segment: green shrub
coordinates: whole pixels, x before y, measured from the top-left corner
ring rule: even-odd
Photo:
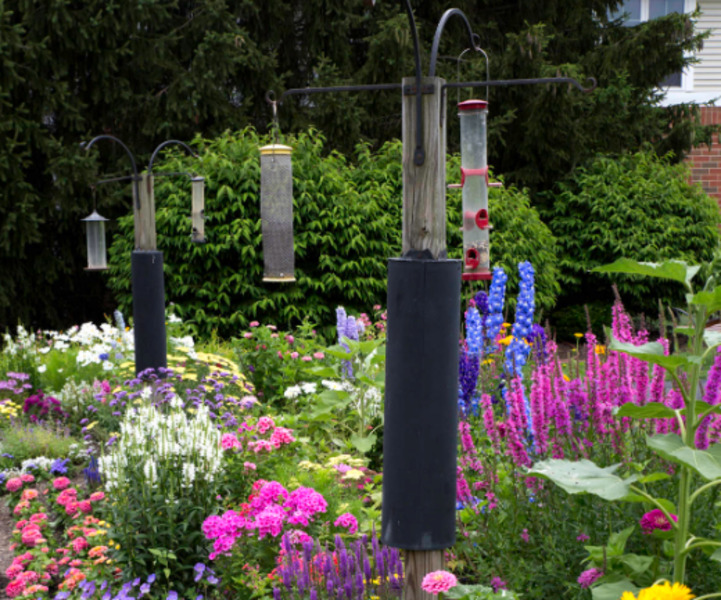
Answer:
[[[283,141],[293,147],[295,284],[264,283],[259,196],[260,179],[259,148],[271,140],[247,128],[240,132],[227,132],[215,140],[195,140],[201,162],[174,152],[156,163],[156,172],[196,171],[206,177],[206,245],[190,243],[190,184],[185,177],[158,177],[155,184],[158,248],[164,251],[166,297],[183,321],[193,327],[198,337],[207,339],[214,332],[223,339],[237,334],[255,320],[288,330],[305,319],[329,327],[334,323],[334,307],[342,304],[350,312],[371,312],[372,305],[386,303],[387,259],[400,255],[402,214],[401,142],[389,142],[373,153],[366,144],[359,144],[352,161],[326,148],[324,136],[313,130]],[[495,227],[492,234],[492,260],[506,267],[513,286],[517,262],[529,259],[536,265],[538,305],[550,308],[557,292],[556,271],[552,237],[529,204],[526,193],[512,189],[491,192],[491,217]],[[129,214],[119,220],[118,232],[110,248],[110,285],[126,315],[131,312],[130,257],[133,240],[133,218]],[[449,255],[461,256],[460,217],[460,195],[448,194]],[[448,162],[455,181],[458,177],[458,157]]]
[[[625,257],[640,261],[657,262],[667,259],[679,259],[695,264],[711,260],[719,241],[719,210],[717,204],[698,187],[689,183],[689,170],[684,164],[672,165],[670,156],[659,157],[648,150],[618,157],[599,156],[587,165],[576,169],[568,180],[560,183],[552,205],[542,215],[558,242],[562,291],[556,315],[567,313],[566,307],[597,301],[610,304],[613,298],[610,279],[607,275],[589,272],[595,267]],[[632,276],[614,277],[624,303],[631,312],[643,312],[652,317],[658,314],[658,298],[665,304],[677,305],[684,300],[677,287],[652,278],[641,279]]]
[[[72,453],[72,446],[79,444],[78,440],[69,435],[67,431],[51,425],[47,426],[35,424],[28,425],[17,425],[4,429],[0,446],[2,452],[13,456],[15,460],[20,462],[24,460],[43,456],[47,458],[63,458]]]

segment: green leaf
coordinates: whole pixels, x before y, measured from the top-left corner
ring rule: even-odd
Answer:
[[[353,434],[350,439],[352,445],[360,452],[364,454],[370,451],[375,443],[376,439],[375,434],[371,434],[367,436],[361,436],[357,434]]]
[[[702,291],[695,294],[691,299],[691,303],[697,305],[705,307],[708,315],[721,309],[721,286],[718,286],[711,291]]]
[[[637,480],[635,474],[625,480],[614,474],[620,465],[613,465],[606,468],[599,467],[592,462],[585,459],[574,461],[551,459],[536,463],[527,474],[541,477],[551,480],[570,494],[585,493],[590,493],[607,500],[618,500],[630,494],[630,484]]]
[[[685,284],[689,284],[700,268],[699,266],[690,266],[686,263],[682,261],[674,260],[665,261],[662,263],[638,262],[627,258],[620,258],[613,263],[597,267],[592,270],[595,272],[608,273],[618,273],[647,276],[668,279]]]
[[[705,330],[703,334],[703,338],[704,342],[709,349],[711,349],[721,345],[721,332],[712,330]]]
[[[721,562],[721,548],[718,548],[708,557],[712,560],[719,562]]]
[[[639,477],[639,482],[644,484],[648,483],[652,483],[657,481],[670,479],[670,475],[668,473],[660,472],[656,472],[650,474]]]
[[[618,351],[653,364],[657,364],[671,371],[675,371],[680,366],[684,366],[688,365],[689,361],[687,357],[679,354],[665,355],[664,347],[659,342],[651,342],[638,346],[612,338],[611,342],[608,347],[611,350]]]
[[[676,416],[674,410],[659,402],[654,402],[641,406],[629,402],[616,409],[615,412],[616,416],[624,417],[643,418],[672,418]]]
[[[592,596],[592,600],[619,600],[624,592],[628,591],[636,594],[641,590],[628,580],[625,579],[620,581],[600,585],[591,589]]]
[[[615,532],[610,535],[608,541],[608,550],[611,556],[619,556],[623,555],[627,541],[636,527],[632,525],[619,532]]]
[[[683,441],[677,434],[659,434],[647,438],[648,446],[658,452],[661,456],[678,464],[684,465],[690,468],[706,479],[712,481],[721,478],[721,444],[714,444],[705,451],[689,447]]]
[[[620,561],[627,566],[633,571],[633,575],[640,575],[647,571],[653,562],[653,556],[642,556],[634,554],[626,554],[620,558]]]

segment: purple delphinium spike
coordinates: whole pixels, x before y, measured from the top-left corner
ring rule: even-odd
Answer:
[[[273,599],[276,600],[281,600],[281,592],[280,588],[277,587],[273,587]]]

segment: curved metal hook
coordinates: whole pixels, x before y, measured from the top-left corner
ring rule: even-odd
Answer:
[[[156,148],[151,156],[148,167],[148,174],[151,175],[153,163],[156,157],[160,150],[168,145],[172,144],[176,144],[180,145],[186,149],[191,156],[198,158],[198,154],[191,149],[187,144],[181,141],[177,140],[167,140],[163,142]]]
[[[131,161],[133,172],[133,182],[136,204],[137,208],[140,208],[140,199],[138,183],[140,178],[138,172],[136,161],[133,155],[129,149],[121,140],[116,137],[111,135],[104,134],[95,137],[85,145],[85,150],[86,152],[99,140],[107,139],[120,145],[127,153]]]
[[[439,22],[435,33],[431,51],[430,65],[429,70],[429,76],[434,78],[438,54],[438,50],[442,33],[447,22],[452,16],[457,15],[463,19],[469,36],[470,43],[470,47],[474,49],[478,48],[477,44],[478,36],[473,33],[470,23],[464,13],[460,9],[454,8],[450,8],[444,13]]]
[[[476,46],[474,50],[484,55],[486,66],[486,79],[490,81],[490,75],[489,58],[487,54],[480,46]],[[462,61],[462,58],[465,53],[471,50],[471,48],[465,48],[459,55],[456,60],[457,62],[457,79],[460,80],[460,65]],[[489,89],[486,85],[486,100],[488,100],[489,94]],[[457,101],[460,101],[460,87],[458,93]],[[475,33],[474,37],[478,37]]]

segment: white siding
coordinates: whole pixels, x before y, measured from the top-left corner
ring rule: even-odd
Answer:
[[[704,41],[704,48],[696,54],[700,62],[693,64],[693,91],[716,91],[721,90],[721,0],[697,0],[701,13],[696,25],[698,31],[710,30],[712,35]]]

